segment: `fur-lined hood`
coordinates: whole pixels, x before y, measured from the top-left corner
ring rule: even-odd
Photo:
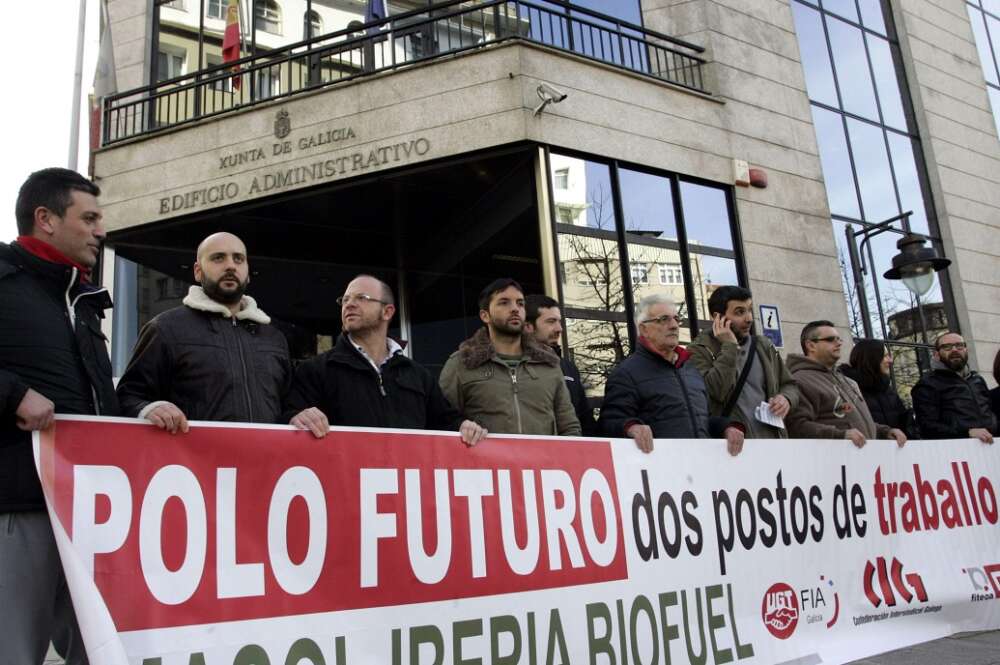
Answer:
[[[230,318],[232,315],[228,307],[211,299],[200,286],[194,285],[189,288],[188,295],[182,300],[183,304],[191,309],[219,314],[225,318]],[[268,324],[272,321],[269,316],[260,309],[252,297],[244,295],[241,302],[241,310],[234,315],[237,320],[248,320],[260,324]]]
[[[484,327],[478,330],[473,336],[461,343],[457,352],[462,363],[465,368],[471,370],[484,365],[498,354],[490,338],[488,329]],[[551,366],[558,367],[560,363],[559,357],[551,350],[536,340],[532,335],[522,333],[521,341],[523,353],[528,362],[542,363]]]

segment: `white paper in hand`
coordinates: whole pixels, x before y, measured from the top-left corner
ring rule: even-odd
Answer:
[[[786,428],[785,427],[783,419],[772,412],[768,403],[766,402],[762,402],[755,410],[755,416],[757,420],[765,424],[782,429]]]

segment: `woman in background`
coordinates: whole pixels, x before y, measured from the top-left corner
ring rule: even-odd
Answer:
[[[850,378],[856,381],[861,389],[874,421],[903,431],[911,439],[919,438],[912,410],[908,408],[892,387],[890,379],[890,370],[893,358],[882,341],[871,339],[862,339],[855,344],[850,355],[850,365],[841,365],[840,370]]]

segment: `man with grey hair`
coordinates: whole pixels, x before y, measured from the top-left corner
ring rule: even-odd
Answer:
[[[610,436],[627,436],[633,438],[642,452],[651,452],[654,438],[708,438],[722,435],[726,438],[730,454],[736,455],[743,449],[744,431],[737,423],[709,416],[707,389],[700,372],[689,362],[690,353],[679,345],[680,318],[673,300],[664,294],[651,294],[640,301],[636,316],[638,343],[636,350],[612,372],[608,380],[600,420],[601,429]]]

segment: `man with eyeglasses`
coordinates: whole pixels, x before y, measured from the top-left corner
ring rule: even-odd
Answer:
[[[901,430],[874,422],[859,386],[836,367],[840,358],[843,341],[833,323],[825,320],[809,322],[803,329],[800,338],[803,355],[789,354],[787,362],[788,368],[798,385],[800,396],[799,402],[786,419],[786,424],[791,437],[806,439],[847,439],[860,449],[870,438],[893,439],[900,447],[906,443],[907,437]]]
[[[644,453],[652,452],[656,438],[710,438],[724,436],[730,454],[735,455],[741,451],[744,443],[744,427],[727,419],[710,416],[707,390],[702,375],[690,360],[690,353],[679,345],[680,320],[673,299],[661,294],[653,294],[642,298],[637,309],[638,346],[634,352],[612,371],[608,379],[599,424],[607,436],[629,436]]]
[[[486,429],[471,420],[464,420],[445,398],[437,383],[427,370],[404,355],[402,345],[388,336],[388,328],[396,310],[392,289],[385,282],[369,275],[359,275],[351,281],[337,302],[341,307],[342,331],[333,349],[299,365],[288,400],[286,412],[291,425],[325,435],[331,425],[343,426],[458,431],[466,445],[475,445],[487,435]]]
[[[921,435],[928,439],[944,439],[975,438],[991,445],[994,435],[998,434],[996,417],[992,412],[988,387],[982,376],[968,367],[968,350],[962,335],[948,331],[937,338],[930,371],[914,386],[911,393]]]
[[[250,279],[247,251],[242,239],[230,233],[220,232],[208,236],[198,246],[193,270],[198,286],[191,286],[181,305],[156,316],[141,329],[129,363],[118,385],[117,391],[123,414],[146,419],[170,433],[187,432],[189,420],[200,420],[275,424],[281,421],[283,400],[290,385],[292,372],[287,342],[283,334],[271,324],[271,319],[246,292]]]

